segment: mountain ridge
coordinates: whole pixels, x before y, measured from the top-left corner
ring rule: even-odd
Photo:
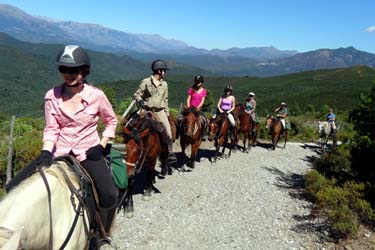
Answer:
[[[34,42],[53,43],[72,43],[76,42],[88,48],[95,50],[100,50],[108,52],[125,52],[129,50],[144,53],[152,53],[177,54],[181,55],[188,54],[198,55],[202,54],[223,55],[232,55],[231,52],[235,51],[233,55],[241,55],[237,52],[238,48],[232,48],[225,50],[221,50],[215,49],[211,50],[207,50],[190,46],[184,42],[174,39],[166,39],[157,34],[134,34],[108,28],[98,24],[82,23],[71,21],[52,20],[47,17],[36,17],[29,14],[14,6],[6,4],[0,4],[0,31],[4,32],[21,40]],[[284,56],[289,56],[297,53],[297,51],[290,50],[282,51],[275,48],[270,50],[270,47],[254,47],[243,49],[242,56],[247,57],[258,57],[257,56],[269,58]],[[78,33],[80,36],[73,36]]]

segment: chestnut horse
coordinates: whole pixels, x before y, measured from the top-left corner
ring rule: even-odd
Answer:
[[[187,156],[186,157],[185,150],[188,145],[191,145],[191,153],[189,165],[193,169],[195,166],[195,162],[197,154],[199,147],[201,143],[201,134],[202,126],[199,115],[195,108],[187,108],[189,109],[184,109],[183,114],[183,118],[181,122],[180,129],[180,143],[182,152],[183,162]]]
[[[255,146],[259,130],[259,124],[256,124],[251,118],[250,114],[248,114],[245,110],[245,106],[242,104],[237,104],[235,108],[234,112],[238,117],[240,121],[240,126],[238,130],[238,134],[242,133],[243,135],[243,148],[244,152],[248,153],[251,145]],[[248,139],[248,144],[246,148],[246,142]]]
[[[266,122],[266,128],[268,128],[270,129],[272,145],[272,150],[276,150],[275,149],[280,139],[282,134],[284,134],[284,139],[285,139],[283,148],[284,147],[285,149],[288,135],[288,130],[283,128],[283,126],[281,122],[278,118],[270,117],[272,116],[267,115]]]
[[[215,163],[217,159],[220,147],[222,146],[223,148],[221,154],[224,155],[225,148],[228,144],[229,131],[230,127],[230,123],[226,113],[221,113],[216,116],[216,118],[210,118],[209,125],[209,134],[210,132],[208,139],[210,141],[214,140],[214,144],[216,149],[215,157],[213,162]],[[228,159],[231,155],[232,148],[234,148],[236,144],[237,140],[236,139],[236,134],[235,134],[231,140],[231,144],[229,148],[229,152],[227,156]],[[233,133],[236,133],[236,130],[237,129],[233,128]]]
[[[135,177],[138,173],[143,172],[145,173],[145,185],[143,199],[145,200],[149,200],[155,179],[155,168],[158,158],[162,163],[162,171],[169,167],[167,161],[168,151],[167,146],[162,144],[159,132],[160,132],[162,124],[154,120],[151,113],[147,112],[129,122],[127,126],[122,126],[124,140],[126,147],[126,161],[128,176],[128,185],[123,199],[120,203],[120,208],[124,208],[127,216],[132,218],[134,210],[132,197],[135,184]]]

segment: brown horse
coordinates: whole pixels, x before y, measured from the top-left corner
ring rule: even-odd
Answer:
[[[259,124],[256,124],[251,118],[250,114],[247,113],[243,104],[237,104],[235,108],[234,113],[238,116],[240,123],[239,129],[238,130],[238,134],[242,133],[243,135],[243,148],[244,152],[248,153],[251,145],[255,146],[259,130]],[[248,144],[246,148],[246,142],[248,139]]]
[[[280,120],[280,119],[272,117],[268,115],[266,119],[266,128],[269,128],[270,130],[272,145],[272,150],[276,150],[275,149],[280,139],[282,134],[284,135],[284,139],[285,139],[283,148],[284,147],[285,149],[288,136],[288,130],[283,128],[283,126]]]
[[[201,135],[202,125],[200,121],[199,113],[197,112],[195,108],[191,108],[183,110],[183,119],[182,119],[179,132],[180,132],[180,142],[182,153],[184,163],[186,157],[185,150],[188,145],[191,145],[191,153],[189,165],[191,168],[195,168],[195,162],[197,154],[199,147],[201,143]]]
[[[214,140],[214,143],[216,150],[215,156],[213,162],[215,163],[217,159],[220,147],[222,146],[223,148],[221,154],[224,155],[225,149],[225,148],[228,144],[228,140],[229,134],[230,123],[226,113],[222,113],[217,115],[215,119],[211,118],[209,122],[209,134],[210,132],[208,139],[210,141]],[[234,148],[237,142],[236,137],[238,136],[234,135],[231,139],[231,144],[229,148],[229,152],[227,156],[225,157],[229,158],[231,155],[232,148]],[[236,129],[234,127],[233,129],[233,133],[236,133]]]
[[[134,211],[132,195],[135,183],[135,177],[138,173],[143,172],[145,173],[145,189],[143,197],[144,200],[149,200],[155,179],[155,166],[159,157],[163,170],[169,167],[167,162],[168,150],[161,141],[159,131],[162,124],[153,120],[150,113],[146,113],[146,114],[132,120],[128,126],[123,126],[124,141],[126,145],[126,161],[128,176],[128,186],[120,207],[123,207],[128,217],[132,216]]]

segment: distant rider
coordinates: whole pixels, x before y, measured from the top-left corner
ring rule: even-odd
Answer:
[[[288,114],[287,106],[285,102],[281,102],[281,103],[275,110],[275,111],[277,114],[277,118],[279,118],[282,124],[284,131],[286,128],[286,118]]]
[[[253,127],[253,131],[256,131],[256,121],[257,123],[256,114],[255,112],[256,108],[255,93],[253,92],[249,92],[248,97],[245,101],[245,112],[249,114],[251,118],[252,124],[254,125]]]
[[[336,127],[335,122],[336,116],[333,112],[333,109],[331,108],[330,107],[329,112],[327,115],[326,119],[330,126],[331,130],[331,131],[336,132]]]

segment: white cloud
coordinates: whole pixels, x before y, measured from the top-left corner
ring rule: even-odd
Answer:
[[[372,33],[370,32],[375,32],[375,26],[370,26],[372,27],[369,27],[363,31],[367,32]]]

